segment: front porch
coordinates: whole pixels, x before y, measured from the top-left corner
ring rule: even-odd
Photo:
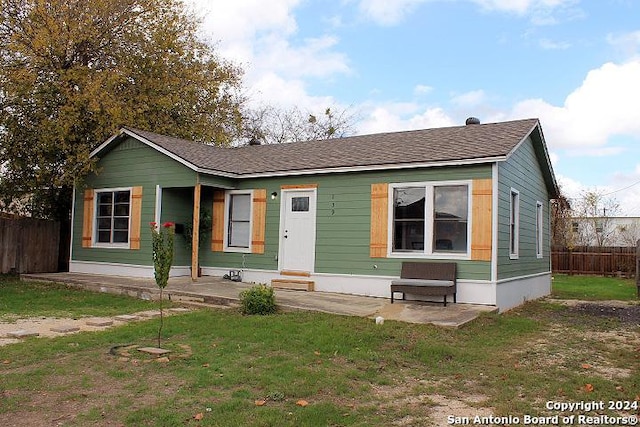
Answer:
[[[282,311],[301,310],[315,311],[333,314],[373,318],[380,316],[388,320],[392,320],[457,328],[475,319],[482,312],[496,311],[495,307],[466,304],[449,304],[446,308],[441,305],[408,301],[398,302],[391,305],[388,299],[326,292],[309,292],[281,289],[276,289],[276,302]],[[179,277],[171,278],[163,293],[167,299],[188,304],[203,306],[236,306],[239,302],[240,291],[250,288],[252,284],[241,282],[234,282],[217,277],[203,276],[195,282],[189,277]],[[97,292],[108,292],[146,299],[158,299],[159,291],[153,279],[73,273],[41,273],[21,275],[21,280],[46,281],[62,283]]]

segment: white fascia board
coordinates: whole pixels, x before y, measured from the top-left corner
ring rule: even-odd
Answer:
[[[492,163],[506,160],[506,156],[495,156],[476,159],[436,162],[411,163],[356,166],[325,168],[301,170],[281,171],[258,173],[245,174],[237,175],[237,178],[243,179],[273,177],[321,174],[376,171],[424,168],[428,168],[450,166],[460,166],[481,164]]]

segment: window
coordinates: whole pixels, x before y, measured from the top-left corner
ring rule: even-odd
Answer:
[[[407,251],[424,251],[425,219],[425,188],[396,188],[394,191],[394,228],[393,249],[398,252]]]
[[[542,203],[538,201],[536,204],[536,254],[538,258],[542,258],[543,254],[543,207]]]
[[[97,245],[112,245],[117,246],[128,245],[129,241],[130,214],[131,200],[131,192],[128,188],[128,190],[96,191],[96,214],[95,241]]]
[[[468,187],[465,185],[457,185],[455,186],[438,186],[434,188],[434,220],[433,247],[436,252],[444,251],[451,252],[466,252],[467,248],[468,198]]]
[[[309,197],[305,196],[306,197],[292,197],[292,204],[291,211],[294,212],[308,212],[309,210]]]
[[[468,254],[469,220],[469,183],[418,183],[393,185],[391,218],[392,224],[391,248],[393,253],[438,254]]]
[[[510,194],[510,215],[509,238],[509,251],[511,259],[517,259],[519,255],[519,192],[512,188]]]
[[[228,201],[227,244],[227,248],[250,249],[251,227],[251,193],[230,193]]]

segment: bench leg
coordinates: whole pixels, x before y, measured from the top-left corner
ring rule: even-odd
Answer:
[[[391,295],[391,304],[393,304],[394,300],[394,293],[392,290]]]
[[[447,296],[445,293],[444,298],[444,307],[448,306],[447,305]]]
[[[454,303],[457,303],[456,298],[456,293],[453,294],[454,301],[453,299]]]

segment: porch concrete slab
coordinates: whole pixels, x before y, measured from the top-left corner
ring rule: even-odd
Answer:
[[[323,292],[307,292],[295,290],[275,289],[276,302],[281,310],[308,310],[334,314],[367,317],[371,318],[381,316],[386,319],[414,323],[427,323],[451,327],[459,327],[474,319],[483,311],[497,311],[496,307],[465,304],[448,304],[446,308],[441,304],[422,303],[415,301],[398,301],[391,305],[388,298],[371,297]],[[205,276],[194,282],[188,277],[172,277],[163,292],[164,298],[175,302],[192,303],[197,306],[230,307],[239,305],[239,294],[244,290],[251,288],[253,284],[241,282],[233,282],[219,277]],[[40,273],[21,275],[22,280],[47,281],[62,283],[97,292],[107,292],[135,296],[146,299],[159,299],[159,290],[153,279],[97,275],[81,273]]]
[[[388,320],[396,320],[410,323],[433,324],[438,326],[458,328],[476,319],[481,312],[498,312],[496,307],[466,304],[449,304],[445,307],[441,304],[423,303],[415,301],[397,301],[393,304],[389,303],[376,314]]]

